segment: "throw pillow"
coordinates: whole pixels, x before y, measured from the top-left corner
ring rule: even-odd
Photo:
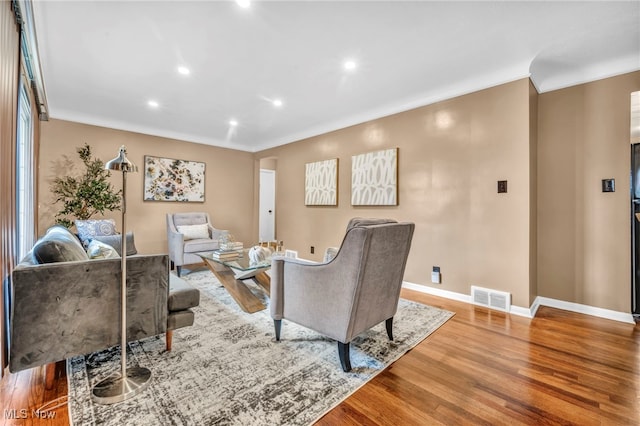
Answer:
[[[90,259],[98,259],[119,258],[120,256],[116,250],[116,249],[109,245],[95,239],[90,242],[87,250],[87,254]]]
[[[208,239],[210,238],[208,226],[207,224],[199,224],[197,225],[180,225],[176,227],[179,233],[183,234],[184,240],[197,239]]]
[[[88,256],[77,238],[69,231],[65,227],[56,225],[48,229],[44,236],[36,242],[31,252],[34,260],[37,264],[60,262],[70,261],[87,260]]]
[[[94,237],[91,241],[99,241],[105,243],[114,248],[117,252],[118,256],[121,256],[121,233],[116,235],[98,236]],[[132,232],[127,232],[126,236],[127,252],[127,256],[129,256],[137,254],[137,250],[135,246],[134,237]]]
[[[112,219],[101,219],[99,220],[76,220],[75,225],[78,232],[78,236],[80,240],[86,248],[93,237],[100,236],[115,235],[117,234],[115,221]]]

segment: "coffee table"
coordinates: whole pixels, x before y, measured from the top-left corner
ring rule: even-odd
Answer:
[[[257,283],[267,295],[270,295],[270,277],[265,273],[271,266],[271,258],[257,263],[251,263],[248,254],[248,249],[243,250],[243,256],[232,260],[217,259],[213,257],[213,252],[204,252],[198,254],[238,304],[245,312],[252,313],[265,309],[266,305],[247,287],[243,280],[251,279]]]

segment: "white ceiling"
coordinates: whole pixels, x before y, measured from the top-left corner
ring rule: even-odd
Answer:
[[[265,149],[528,76],[542,92],[640,69],[640,1],[573,1],[569,2],[443,1],[255,1],[245,10],[232,1],[76,1],[34,0],[33,8],[50,117],[249,151]],[[346,58],[357,61],[357,69],[349,72],[342,67]],[[181,64],[192,72],[186,77],[176,71]],[[159,103],[157,110],[146,106],[151,98]],[[282,98],[283,107],[274,107],[271,100]],[[239,122],[234,129],[228,123],[232,118]]]

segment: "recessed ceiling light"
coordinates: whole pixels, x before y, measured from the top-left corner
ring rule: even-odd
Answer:
[[[149,100],[147,103],[148,106],[152,108],[157,108],[159,107],[159,103],[157,101],[153,100]]]
[[[245,8],[245,9],[250,7],[250,0],[236,0],[237,5],[241,7],[241,8]]]
[[[281,107],[283,105],[283,101],[280,99],[274,99],[272,102],[275,107]]]
[[[179,66],[178,69],[177,69],[180,74],[184,75],[188,75],[190,74],[190,70],[187,67],[183,66]]]
[[[352,60],[348,60],[344,62],[344,68],[349,71],[355,70],[357,66],[356,62]]]
[[[238,125],[238,121],[234,119],[232,119],[229,121],[229,125],[233,127],[236,127]]]

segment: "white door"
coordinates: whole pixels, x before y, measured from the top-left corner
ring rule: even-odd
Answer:
[[[260,184],[259,207],[259,235],[260,241],[271,241],[275,240],[275,170],[260,169]]]

